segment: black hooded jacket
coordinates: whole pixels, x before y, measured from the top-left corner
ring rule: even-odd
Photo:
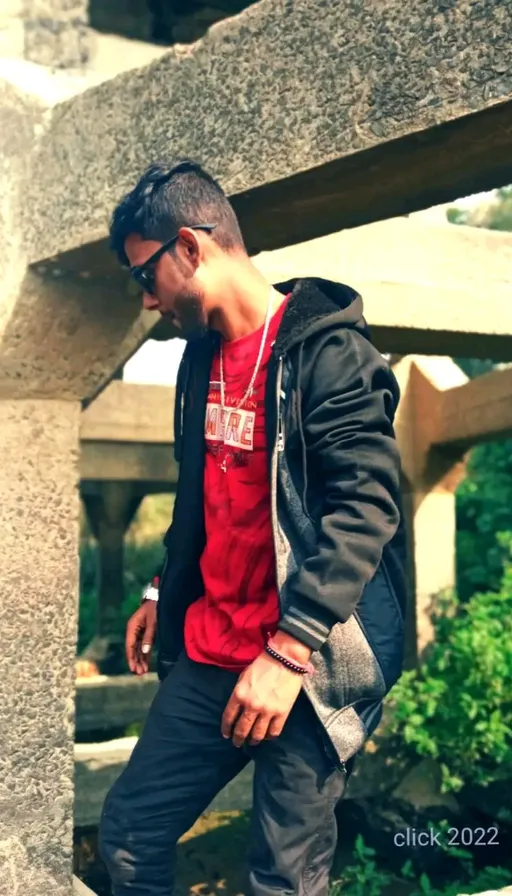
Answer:
[[[280,292],[290,295],[273,348],[268,368],[265,401],[266,434],[276,572],[281,614],[279,627],[314,649],[311,659],[317,674],[304,677],[304,687],[343,764],[362,746],[381,718],[382,699],[400,675],[403,659],[406,594],[406,555],[400,491],[400,459],[392,425],[399,397],[398,384],[387,362],[372,344],[360,296],[348,286],[309,277],[275,285]],[[161,580],[158,613],[159,670],[162,677],[183,648],[183,622],[188,605],[203,594],[199,562],[205,543],[203,482],[205,454],[204,424],[211,364],[220,337],[211,333],[186,347],[178,376],[175,411],[175,451],[180,468],[173,520],[165,538],[167,558]]]

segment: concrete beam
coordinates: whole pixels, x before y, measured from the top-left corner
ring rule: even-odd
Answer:
[[[24,201],[31,217],[27,252],[32,263],[105,238],[107,219],[118,196],[131,185],[148,162],[162,156],[196,156],[220,179],[238,211],[248,246],[252,251],[275,248],[371,221],[394,216],[508,182],[511,176],[512,140],[512,83],[509,64],[509,19],[506,8],[490,0],[440,5],[433,0],[388,0],[377,16],[353,4],[323,4],[320,16],[317,0],[298,0],[293,4],[263,0],[237,17],[215,25],[203,39],[191,47],[177,47],[145,69],[128,72],[55,107],[33,156],[38,175]]]
[[[148,386],[114,381],[83,411],[81,421],[81,443],[80,474],[83,494],[97,494],[99,483],[110,480],[127,481],[140,486],[141,494],[166,492],[174,489],[178,478],[178,466],[173,455],[174,431],[174,387]]]
[[[410,482],[427,480],[435,484],[444,465],[450,466],[455,458],[460,458],[471,448],[481,443],[512,437],[512,367],[496,370],[469,380],[455,363],[448,358],[425,358],[409,355],[393,367],[403,386],[395,427],[400,446],[404,472]]]
[[[406,616],[406,665],[414,668],[433,638],[432,614],[440,591],[455,586],[455,491],[465,472],[462,449],[454,448],[450,450],[436,444],[443,392],[454,390],[467,380],[461,369],[449,358],[425,358],[414,356],[401,359],[393,368],[399,382],[402,395],[395,421],[395,429],[401,456],[403,476],[402,489],[405,519],[408,531],[409,592],[410,602]]]
[[[158,680],[156,674],[151,673],[140,678],[132,675],[108,676],[97,676],[76,680],[76,736],[78,740],[90,732],[125,728],[130,724],[144,721],[148,710],[158,688]]]
[[[512,309],[509,298],[512,287],[512,234],[467,227],[431,224],[412,218],[403,217],[368,225],[257,256],[254,263],[273,283],[297,276],[318,276],[345,282],[359,290],[363,297],[366,317],[371,327],[374,340],[381,351],[399,354],[426,354],[492,358],[498,360],[512,359]]]
[[[502,369],[478,377],[455,389],[451,389],[443,394],[437,428],[436,443],[464,451],[478,443],[508,438],[512,437],[512,368]]]
[[[127,481],[140,484],[141,489],[140,494],[162,493],[174,490],[178,479],[178,466],[173,455],[173,443],[149,445],[147,441],[135,444],[113,442],[81,442],[80,465],[80,476],[83,491],[93,494],[97,493],[96,483],[112,480]]]
[[[50,122],[49,110],[41,97],[28,95],[0,80],[0,136],[0,158],[3,170],[9,174],[0,180],[0,228],[6,236],[0,248],[0,268],[4,273],[0,306],[0,399],[57,398],[61,400],[81,400],[97,393],[108,381],[114,371],[132,355],[146,338],[147,324],[142,320],[139,296],[128,288],[124,276],[121,289],[104,277],[96,279],[81,269],[70,272],[53,263],[27,268],[31,234],[31,216],[37,212],[27,204],[26,184],[37,182],[39,175],[35,161],[35,148]]]
[[[0,397],[25,397],[75,399],[81,400],[95,395],[109,380],[111,376],[140,346],[146,338],[147,327],[142,320],[139,297],[130,295],[125,281],[121,289],[112,288],[110,281],[84,277],[64,271],[56,265],[47,264],[25,271],[11,303],[3,301],[0,312]]]
[[[51,121],[53,98],[47,97],[48,87],[43,77],[31,79],[35,92],[30,95],[8,82],[0,80],[0,164],[5,176],[0,179],[0,229],[6,236],[0,248],[0,269],[3,273],[0,306],[0,399],[56,398],[60,400],[82,400],[95,395],[106,385],[112,375],[137,349],[145,340],[148,327],[141,313],[139,296],[116,269],[112,271],[119,279],[90,276],[87,267],[69,270],[50,262],[32,267],[28,265],[32,242],[32,217],[38,213],[27,197],[27,184],[35,184],[39,178],[35,151]],[[44,229],[59,226],[45,221]]]
[[[440,357],[405,356],[393,368],[401,389],[401,398],[395,419],[395,430],[400,450],[403,472],[409,488],[417,492],[427,492],[433,489],[451,490],[451,470],[464,454],[464,449],[458,445],[446,446],[441,426],[443,402],[446,396],[457,393],[471,384],[461,369],[450,358]]]
[[[174,404],[175,388],[166,386],[130,384],[120,380],[111,382],[108,387],[82,414],[80,435],[82,442],[91,442],[114,441],[124,443],[134,443],[166,444],[174,442]]]

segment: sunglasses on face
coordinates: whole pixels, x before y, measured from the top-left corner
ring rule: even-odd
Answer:
[[[152,255],[142,264],[131,266],[129,270],[130,274],[146,294],[155,295],[155,272],[156,266],[161,257],[165,254],[178,239],[180,235],[176,235],[167,241]],[[190,229],[197,230],[202,230],[210,233],[216,228],[217,224],[202,224],[198,225],[187,225]]]

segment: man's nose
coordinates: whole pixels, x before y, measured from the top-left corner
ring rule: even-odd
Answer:
[[[154,296],[150,294],[145,292],[143,295],[143,309],[151,311],[158,309],[158,299]]]

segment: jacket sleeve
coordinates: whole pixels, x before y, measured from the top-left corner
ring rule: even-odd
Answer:
[[[393,430],[393,419],[399,395],[398,384],[387,363],[373,346],[354,330],[345,329],[329,333],[306,374],[301,407],[308,469],[315,471],[315,478],[323,483],[323,508],[318,530],[316,552],[307,558],[285,585],[284,603],[287,609],[278,626],[316,651],[325,642],[333,625],[347,620],[357,605],[365,586],[377,571],[384,548],[396,532],[400,518],[400,458]]]

